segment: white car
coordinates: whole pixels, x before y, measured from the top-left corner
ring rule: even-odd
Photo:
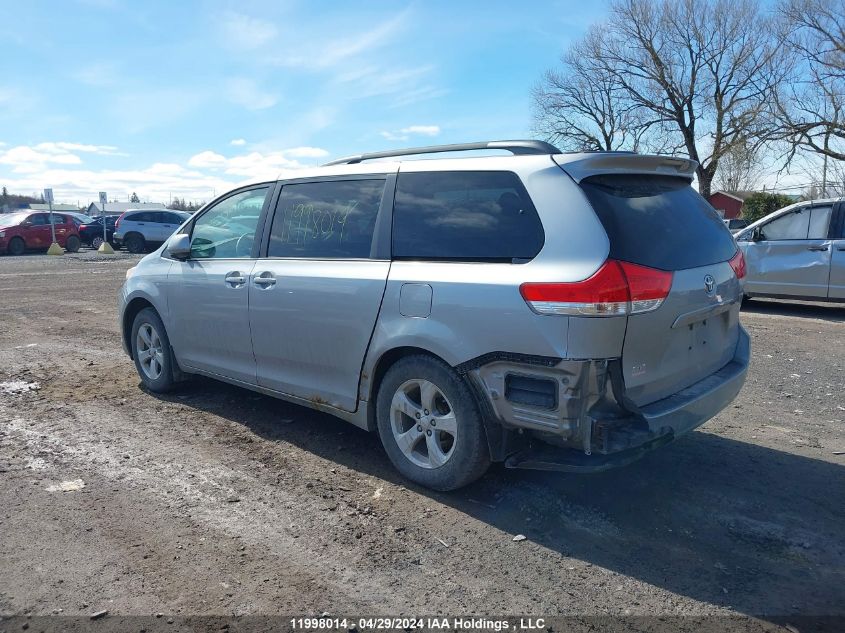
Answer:
[[[142,253],[147,251],[150,246],[157,246],[165,242],[191,215],[185,212],[166,209],[156,209],[152,210],[128,210],[119,217],[115,224],[114,241],[117,246],[123,245],[130,253]]]

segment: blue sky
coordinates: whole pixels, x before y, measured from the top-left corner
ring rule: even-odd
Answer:
[[[403,146],[531,136],[530,89],[546,68],[553,65],[564,48],[605,12],[605,2],[546,1],[508,2],[491,0],[468,2],[420,0],[409,2],[172,2],[119,0],[41,1],[1,0],[0,40],[4,43],[0,66],[0,183],[13,192],[29,193],[53,186],[58,201],[88,203],[102,190],[123,201],[134,190],[145,200],[166,201],[171,195],[206,200],[241,181],[321,163],[345,154]]]

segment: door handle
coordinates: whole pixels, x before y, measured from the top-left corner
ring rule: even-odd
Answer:
[[[829,250],[827,246],[811,246],[806,249],[810,251],[815,251],[820,252]]]
[[[845,251],[845,246],[838,246],[837,249],[837,251]]]
[[[260,273],[254,277],[254,284],[258,287],[268,289],[275,285],[276,280],[272,273],[268,271],[263,271],[265,272]]]
[[[236,271],[228,273],[225,277],[225,283],[231,287],[236,288],[242,286],[246,283],[246,279],[240,271]]]

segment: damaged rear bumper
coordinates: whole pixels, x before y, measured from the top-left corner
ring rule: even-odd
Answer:
[[[613,361],[562,361],[553,368],[528,368],[500,363],[479,367],[469,373],[473,383],[487,398],[487,404],[498,422],[514,436],[500,455],[507,467],[574,472],[597,472],[631,463],[650,451],[667,444],[703,424],[731,403],[744,385],[750,356],[749,335],[741,328],[733,359],[720,369],[696,383],[661,400],[637,408],[626,400],[620,374],[614,372]],[[508,390],[514,382],[512,376],[526,376],[548,381],[532,407],[530,390],[519,392],[516,404]]]

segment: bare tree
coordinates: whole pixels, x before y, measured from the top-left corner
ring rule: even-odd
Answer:
[[[782,52],[771,18],[761,13],[756,0],[613,0],[609,20],[602,26],[600,39],[591,34],[563,57],[562,86],[546,81],[553,89],[546,92],[565,97],[556,102],[550,96],[551,108],[538,97],[539,110],[557,112],[557,118],[546,117],[550,137],[555,130],[564,138],[603,149],[637,145],[633,139],[623,137],[620,131],[630,127],[613,122],[625,117],[642,123],[651,132],[668,135],[662,141],[668,151],[682,151],[699,164],[697,174],[699,191],[708,196],[721,158],[736,146],[749,143],[762,144],[771,131],[769,100],[773,88],[785,71],[777,58]],[[599,92],[599,99],[593,99],[589,87],[590,80]],[[586,134],[578,121],[586,121],[593,135]],[[578,80],[583,76],[587,85]]]
[[[794,54],[797,60],[791,81],[783,83],[773,99],[774,110],[780,124],[779,137],[790,144],[789,160],[801,149],[839,160],[845,160],[845,0],[783,0],[779,7],[783,37],[787,46]]]
[[[535,130],[549,140],[565,149],[591,151],[638,150],[643,143],[644,138],[657,121],[643,116],[643,110],[629,98],[616,74],[608,71],[601,59],[602,42],[606,35],[602,26],[594,26],[585,38],[575,43],[561,58],[559,68],[547,71],[533,91]]]
[[[724,152],[719,161],[714,183],[720,190],[732,191],[752,190],[756,188],[762,176],[763,170],[759,161],[760,152],[755,143],[744,142],[736,144]]]

